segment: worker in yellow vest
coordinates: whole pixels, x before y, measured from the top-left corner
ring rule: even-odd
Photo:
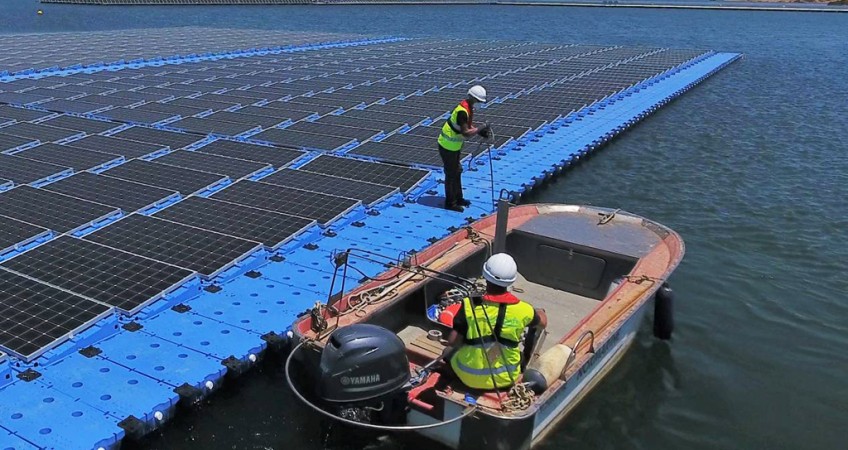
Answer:
[[[466,206],[470,205],[469,201],[463,198],[461,179],[461,150],[465,139],[475,135],[489,132],[486,127],[476,127],[473,122],[473,105],[478,102],[487,102],[486,90],[481,85],[475,85],[469,89],[466,99],[462,101],[455,107],[442,127],[438,139],[439,153],[442,160],[445,174],[445,208],[454,211],[462,212]]]
[[[535,309],[529,304],[522,301],[508,291],[508,287],[517,279],[517,267],[513,258],[504,252],[490,257],[484,264],[483,275],[487,283],[486,293],[482,297],[464,299],[462,307],[455,317],[450,338],[450,347],[461,345],[450,357],[450,364],[457,377],[469,388],[487,390],[510,387],[517,381],[530,358],[536,342],[547,325],[547,318],[543,309]],[[520,349],[522,333],[529,328],[524,344],[524,351]]]

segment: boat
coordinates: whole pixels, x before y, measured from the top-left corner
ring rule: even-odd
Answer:
[[[654,334],[661,339],[670,339],[673,328],[672,308],[673,294],[666,281],[684,256],[685,246],[679,234],[657,222],[617,209],[561,204],[532,204],[513,206],[501,199],[494,214],[464,226],[415,254],[381,255],[350,248],[333,256],[338,272],[357,258],[383,262],[387,270],[348,293],[337,295],[306,313],[293,325],[292,342],[296,344],[286,361],[287,381],[298,398],[323,415],[352,426],[381,430],[410,431],[454,449],[528,449],[539,443],[610,372],[629,347],[652,304],[654,308]],[[481,267],[489,255],[504,252],[514,257],[520,274],[511,288],[514,294],[535,307],[545,309],[548,319],[547,331],[536,342],[522,378],[509,389],[478,391],[467,388],[449,373],[449,365],[444,362],[453,306],[465,296],[479,295]]]

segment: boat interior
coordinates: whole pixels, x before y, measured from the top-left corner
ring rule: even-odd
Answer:
[[[514,294],[535,307],[544,309],[548,318],[547,336],[536,353],[541,353],[562,340],[593,311],[635,266],[637,262],[661,241],[662,237],[639,218],[628,215],[601,226],[596,215],[572,213],[541,214],[510,231],[506,239],[506,250],[516,261],[520,275],[511,290]],[[439,301],[439,295],[452,287],[451,283],[440,279],[431,279],[403,300],[382,308],[366,321],[396,332],[404,340],[411,365],[423,366],[442,355],[451,328],[426,313]],[[486,247],[482,246],[474,254],[450,267],[449,273],[469,279],[479,279],[482,266],[488,255]],[[463,391],[463,386],[455,386],[460,382],[456,381],[450,386],[453,391]]]

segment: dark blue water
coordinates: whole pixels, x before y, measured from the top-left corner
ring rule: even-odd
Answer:
[[[86,7],[43,5],[44,16],[35,16],[38,5],[32,0],[0,0],[0,32],[26,32],[199,25],[392,34],[702,48],[744,52],[745,58],[660,111],[532,199],[616,206],[656,219],[678,230],[687,241],[687,256],[671,281],[677,293],[677,332],[671,344],[655,342],[646,328],[620,365],[544,444],[543,448],[845,449],[848,418],[848,141],[846,134],[848,106],[845,72],[848,67],[848,15],[832,14],[478,6],[400,7]],[[319,419],[298,406],[282,386],[282,374],[269,369],[243,379],[240,386],[215,397],[196,414],[185,415],[144,445],[151,448],[346,448],[336,442],[326,443]],[[408,443],[395,443],[411,449],[422,447]]]

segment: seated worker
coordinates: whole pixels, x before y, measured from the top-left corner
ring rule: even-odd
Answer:
[[[489,258],[483,266],[483,276],[487,282],[486,292],[482,297],[463,300],[463,305],[455,319],[449,341],[451,347],[459,346],[450,358],[450,364],[457,377],[469,388],[484,390],[510,387],[518,380],[531,355],[536,340],[547,325],[547,319],[543,310],[534,308],[506,290],[516,280],[517,268],[514,258],[502,252]],[[529,328],[523,354],[519,346],[525,328]]]

